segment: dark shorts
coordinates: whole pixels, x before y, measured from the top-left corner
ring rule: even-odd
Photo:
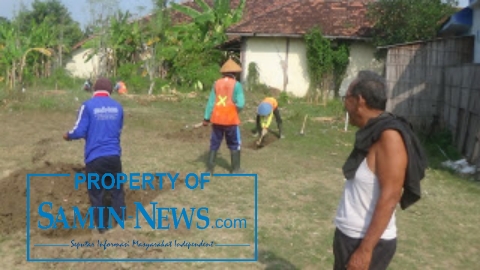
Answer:
[[[110,173],[115,176],[118,173],[122,173],[122,167],[121,158],[118,156],[104,156],[96,159],[86,164],[86,173],[97,173],[99,176],[98,184],[101,189],[97,189],[95,185],[92,185],[88,192],[92,208],[93,207],[113,207],[118,217],[123,218],[123,211],[121,207],[125,207],[125,202],[123,184],[122,184],[119,189],[116,183],[112,189],[107,190],[102,187],[101,180],[103,174]],[[103,209],[103,224],[99,224],[100,220],[98,208],[94,208],[94,218],[96,226],[101,228],[105,228],[109,227],[109,218],[110,218],[113,226],[115,221],[113,215],[111,218],[107,209]],[[105,177],[105,185],[109,187],[112,183],[111,177]],[[105,201],[106,191],[110,193],[111,202],[109,203]]]
[[[230,150],[240,150],[241,146],[241,139],[239,126],[230,126],[212,125],[212,130],[210,142],[210,150],[215,151],[219,149],[224,137],[225,137],[227,145]]]
[[[350,257],[358,246],[360,245],[361,239],[351,238],[344,234],[338,229],[336,229],[334,239],[333,245],[334,259],[334,270],[345,270],[347,265]],[[380,239],[378,243],[373,252],[373,253],[369,270],[383,270],[387,268],[393,258],[396,251],[396,239],[390,240],[386,240]]]

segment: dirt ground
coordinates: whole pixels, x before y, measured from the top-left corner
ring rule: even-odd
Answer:
[[[250,179],[214,177],[208,189],[192,191],[186,188],[138,191],[127,190],[127,205],[139,200],[146,206],[153,200],[166,207],[209,207],[211,218],[244,218],[248,220],[248,228],[229,230],[199,230],[182,227],[165,230],[152,230],[141,217],[142,229],[134,229],[133,221],[127,221],[124,230],[118,227],[102,236],[91,230],[72,230],[42,231],[37,228],[36,208],[40,202],[51,201],[55,208],[77,206],[84,210],[90,205],[85,187],[75,192],[72,177],[55,178],[43,177],[31,177],[31,226],[29,246],[30,258],[113,258],[252,258],[254,247],[217,247],[213,249],[157,248],[122,248],[98,249],[62,247],[39,247],[34,244],[68,244],[73,240],[78,243],[102,241],[123,242],[136,240],[148,243],[165,240],[214,241],[221,244],[236,243],[252,243],[254,235],[253,223],[258,220],[258,263],[26,263],[26,173],[74,173],[83,171],[84,141],[64,142],[61,135],[75,123],[76,110],[65,112],[41,111],[0,111],[2,126],[0,130],[0,192],[0,251],[2,255],[2,269],[97,269],[302,269],[329,269],[333,264],[332,242],[334,230],[333,220],[344,184],[341,166],[351,150],[354,132],[340,132],[329,123],[315,121],[308,125],[306,136],[296,136],[302,124],[302,116],[293,122],[286,117],[286,139],[278,140],[274,128],[266,138],[266,146],[259,151],[254,150],[255,138],[251,136],[252,123],[245,121],[242,130],[243,149],[242,166],[247,172],[258,174],[258,218],[254,214],[254,184]],[[422,185],[423,199],[407,211],[398,211],[399,242],[397,254],[389,269],[418,269],[420,264],[428,269],[476,269],[480,238],[472,233],[479,222],[479,188],[440,170],[430,170]],[[124,172],[203,172],[206,154],[211,128],[182,129],[182,125],[195,119],[202,113],[203,105],[190,111],[175,104],[166,103],[156,107],[126,108],[125,129],[122,138]],[[223,143],[218,160],[218,173],[227,172],[230,166],[229,154]]]
[[[192,142],[199,141],[204,142],[209,140],[212,131],[211,127],[200,127],[198,128],[189,127],[185,128],[180,128],[178,131],[165,133],[164,137],[169,140],[173,140],[186,141]],[[243,143],[243,147],[247,149],[256,150],[262,149],[278,140],[277,134],[269,133],[264,139],[262,145],[258,146],[256,143],[257,138],[252,136],[252,130],[251,130],[244,126],[241,126],[241,131],[244,142]]]
[[[176,140],[192,142],[199,141],[205,141],[209,139],[210,137],[211,132],[211,128],[202,126],[202,127],[197,128],[189,127],[181,128],[176,131],[172,132],[169,132],[164,135],[165,138],[169,140]]]
[[[0,234],[9,235],[26,230],[26,198],[27,194],[26,175],[31,174],[69,174],[69,177],[30,177],[30,216],[32,220],[39,220],[38,208],[42,202],[50,201],[53,205],[52,214],[61,207],[65,210],[68,225],[73,225],[73,206],[78,207],[83,217],[87,213],[90,203],[88,195],[87,185],[81,185],[77,191],[74,187],[74,173],[85,173],[85,166],[81,164],[59,163],[53,163],[45,159],[49,152],[53,152],[53,138],[40,139],[34,145],[31,160],[37,167],[30,169],[20,169],[11,173],[1,181],[0,191],[3,195],[0,204]],[[131,190],[125,187],[125,194],[127,211],[126,215],[134,215],[134,202],[140,202],[146,206],[161,193],[167,191],[171,181],[161,179],[166,189],[160,189]],[[41,230],[33,224],[29,225],[32,233],[38,232],[42,235],[51,238],[63,238],[68,240],[75,236],[91,234],[91,229],[64,229],[62,223],[57,223],[58,229]],[[177,179],[177,183],[184,183],[184,178],[180,175]],[[107,204],[110,200],[107,193]],[[154,182],[159,181],[158,176]],[[43,209],[47,211],[48,207]]]
[[[2,180],[3,185],[0,186],[0,191],[3,195],[0,199],[0,234],[11,234],[21,230],[25,230],[26,224],[25,216],[26,214],[26,175],[31,173],[40,174],[70,174],[70,177],[30,177],[30,215],[32,220],[39,220],[38,208],[41,203],[47,201],[53,203],[53,209],[51,213],[56,213],[60,205],[65,211],[68,223],[72,226],[73,220],[73,211],[69,211],[73,206],[77,206],[81,212],[82,216],[86,214],[90,205],[88,194],[87,185],[80,185],[78,190],[74,190],[74,173],[85,173],[84,165],[76,164],[59,163],[53,164],[45,160],[42,165],[34,169],[27,170],[23,169],[19,170]],[[165,192],[170,184],[168,180],[162,179],[166,189],[160,190],[158,189],[132,190],[125,188],[126,205],[127,209],[126,215],[134,215],[134,202],[141,202],[143,206],[148,204],[162,192]],[[58,223],[59,229],[39,230],[36,224],[29,224],[32,231],[39,231],[42,235],[54,238],[71,238],[78,235],[90,234],[92,232],[88,228],[82,229],[63,229],[62,223]],[[184,183],[184,178],[178,177],[177,183]],[[44,207],[45,212],[49,208]]]
[[[203,142],[208,141],[211,135],[211,127],[201,127],[197,128],[189,127],[185,127],[187,128],[182,128],[175,132],[170,132],[165,134],[164,137],[169,140],[177,140],[187,142],[196,142],[194,141]],[[259,147],[256,143],[257,138],[252,137],[252,130],[251,130],[244,126],[241,126],[241,132],[244,142],[242,143],[244,148],[254,150],[258,150],[262,149],[278,140],[278,137],[276,133],[270,133],[264,138],[263,142]]]
[[[278,140],[278,138],[276,134],[267,134],[260,145],[257,145],[256,140],[256,139],[251,142],[248,143],[245,147],[249,149],[256,150],[264,149],[265,147],[270,145]]]

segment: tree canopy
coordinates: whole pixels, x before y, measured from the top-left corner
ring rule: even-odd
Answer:
[[[84,37],[83,33],[79,23],[72,19],[71,14],[65,6],[58,0],[48,0],[44,1],[36,0],[31,5],[31,9],[23,8],[19,13],[14,20],[18,24],[20,32],[27,34],[30,34],[32,29],[32,25],[38,25],[45,23],[49,26],[50,30],[56,33],[54,39],[63,40],[64,44],[68,46],[71,46],[79,41]]]
[[[368,3],[367,17],[374,23],[373,32],[373,40],[376,46],[381,46],[421,40],[427,40],[436,37],[438,31],[442,20],[456,12],[457,1],[453,0],[379,0]]]
[[[150,85],[148,93],[152,93],[155,85],[175,85],[182,88],[209,89],[210,84],[219,76],[220,65],[229,57],[229,53],[216,48],[228,39],[225,33],[229,26],[241,20],[246,0],[241,0],[236,8],[231,8],[231,0],[215,0],[208,3],[204,0],[194,0],[200,10],[192,9],[185,5],[179,5],[167,0],[152,0],[155,8],[149,16],[141,18],[134,18],[130,11],[121,11],[117,0],[88,0],[91,20],[83,33],[78,22],[73,20],[67,8],[58,0],[35,0],[30,8],[23,6],[19,12],[11,21],[0,18],[0,79],[5,81],[11,88],[23,83],[31,83],[33,79],[51,77],[56,71],[65,72],[65,62],[62,57],[71,54],[74,45],[83,39],[82,49],[91,49],[86,52],[84,62],[99,59],[91,73],[84,75],[94,80],[98,75],[127,81],[132,88],[144,89]],[[192,19],[190,23],[178,23],[172,26],[171,12],[180,12]]]

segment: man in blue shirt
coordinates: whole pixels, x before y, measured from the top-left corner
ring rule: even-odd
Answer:
[[[93,97],[83,103],[78,112],[77,120],[73,128],[68,132],[64,134],[63,138],[68,141],[72,140],[85,139],[85,150],[84,159],[86,166],[86,172],[98,174],[98,188],[93,184],[88,191],[91,204],[94,208],[94,218],[96,226],[100,233],[104,233],[106,229],[113,225],[109,223],[109,211],[104,208],[102,218],[99,217],[98,207],[105,207],[103,200],[106,190],[102,184],[102,179],[103,175],[109,173],[116,177],[117,173],[122,173],[121,150],[120,139],[123,126],[123,108],[121,104],[110,97],[112,90],[112,84],[107,78],[100,78],[95,82]],[[123,184],[118,186],[114,179],[108,176],[105,179],[105,186],[112,186],[112,179],[115,183],[112,189],[110,189],[113,209],[120,218],[125,219],[125,201],[124,197]]]

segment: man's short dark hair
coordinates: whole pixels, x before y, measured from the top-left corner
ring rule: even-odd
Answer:
[[[358,73],[356,81],[352,87],[350,94],[353,96],[357,96],[361,95],[365,100],[368,107],[373,109],[384,110],[386,109],[387,97],[387,86],[386,81],[383,77],[376,73],[372,71],[368,70],[363,70]]]

